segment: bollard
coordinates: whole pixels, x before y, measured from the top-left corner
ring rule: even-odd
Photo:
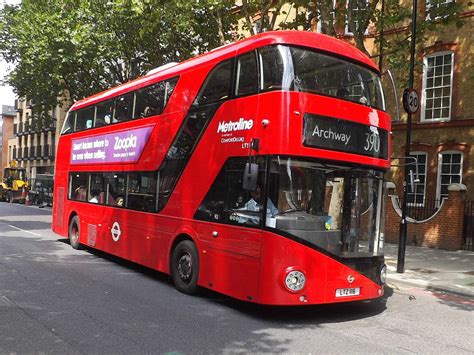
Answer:
[[[23,188],[22,196],[24,199],[26,207],[27,206],[31,205],[30,204],[29,197],[29,195],[25,188]]]

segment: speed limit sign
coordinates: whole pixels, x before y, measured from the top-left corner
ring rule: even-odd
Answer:
[[[409,114],[414,114],[418,111],[419,107],[419,97],[417,91],[414,89],[405,89],[403,95],[403,106],[405,111]]]

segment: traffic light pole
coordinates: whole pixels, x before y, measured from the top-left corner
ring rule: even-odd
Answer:
[[[405,267],[405,258],[407,235],[407,199],[408,191],[409,171],[408,164],[404,164],[403,198],[402,201],[402,214],[399,231],[399,244],[397,266],[397,273],[404,273]],[[414,67],[415,59],[416,37],[417,2],[417,0],[413,0],[412,23],[412,29],[410,57],[409,82],[409,89],[413,89],[414,81]],[[410,157],[412,114],[408,112],[405,151],[405,157]]]

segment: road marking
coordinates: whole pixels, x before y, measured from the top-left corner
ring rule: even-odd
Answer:
[[[12,225],[7,225],[10,227],[17,230],[27,233],[37,236],[42,237],[42,235],[29,231],[22,229]]]

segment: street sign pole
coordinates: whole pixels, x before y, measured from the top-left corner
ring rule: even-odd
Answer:
[[[397,266],[397,273],[404,273],[405,267],[405,258],[407,234],[407,201],[408,189],[409,169],[407,164],[404,164],[403,198],[402,203],[402,214],[399,231],[399,244]],[[409,81],[409,90],[413,89],[414,79],[414,65],[415,59],[416,37],[417,2],[417,0],[413,0],[412,21],[412,29],[410,58]],[[410,153],[412,117],[412,111],[406,109],[408,114],[407,123],[405,153],[405,157],[409,157]],[[417,105],[419,105],[419,99]]]

